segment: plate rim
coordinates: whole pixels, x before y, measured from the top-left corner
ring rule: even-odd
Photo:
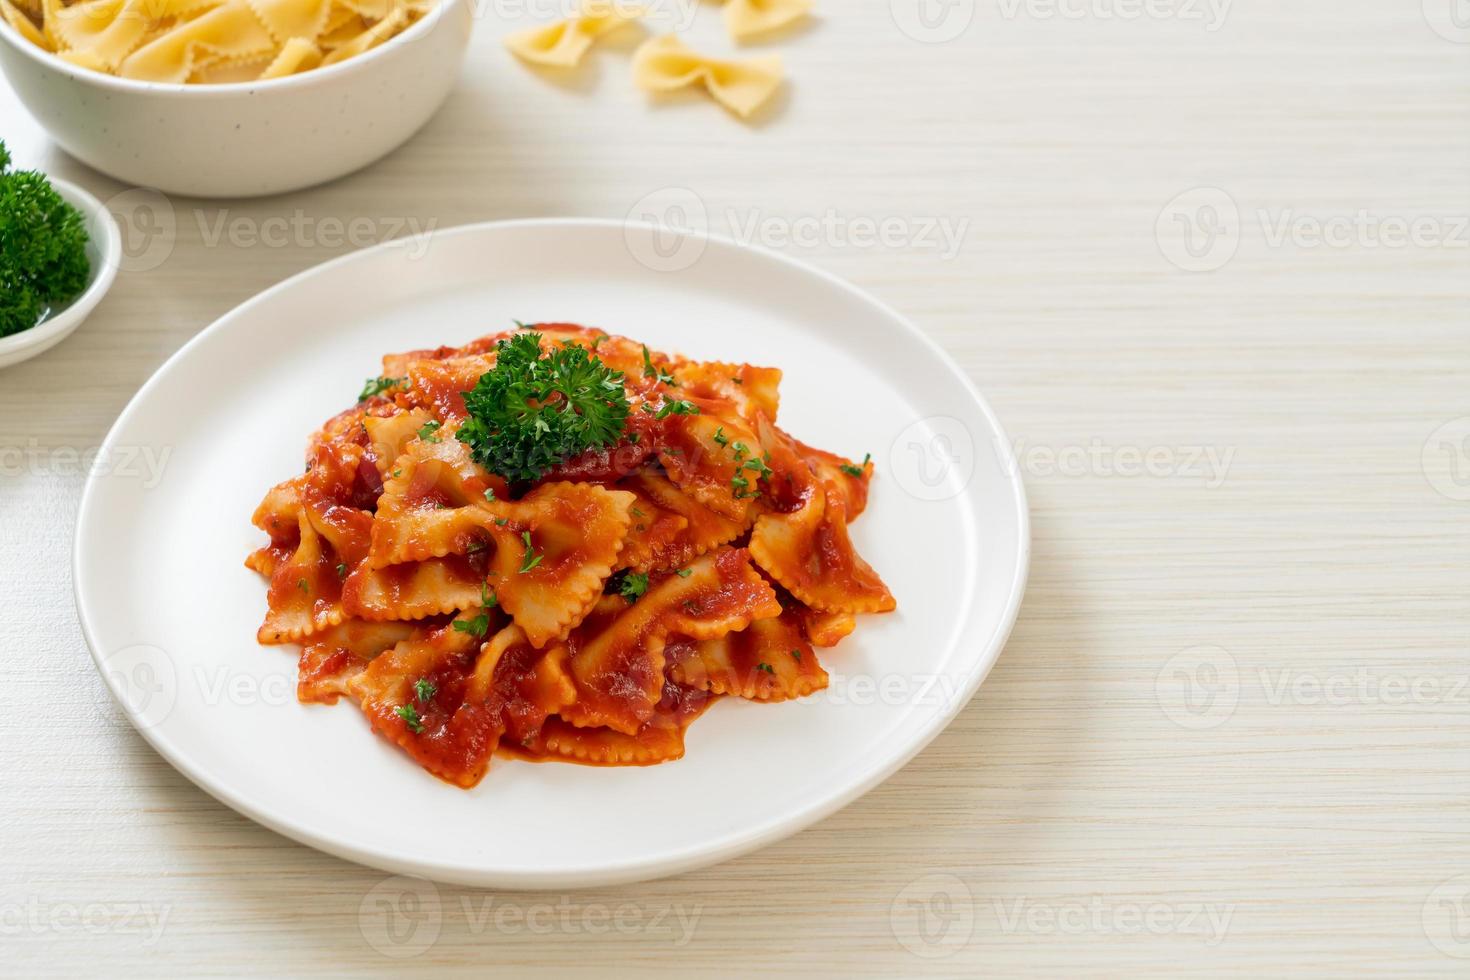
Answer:
[[[662,878],[724,862],[800,832],[857,800],[902,769],[954,721],[989,675],[1013,631],[1029,577],[1031,542],[1029,504],[1008,434],[986,398],[948,352],[907,317],[870,292],[810,262],[716,233],[701,230],[697,236],[705,243],[758,254],[837,288],[900,324],[951,372],[1000,438],[997,447],[1016,510],[1017,560],[1001,616],[985,645],[981,660],[952,699],[923,726],[907,749],[841,791],[775,817],[766,825],[710,844],[694,845],[653,857],[606,862],[590,868],[535,872],[498,870],[417,860],[324,836],[238,794],[201,767],[187,765],[153,726],[142,724],[106,669],[88,614],[81,572],[90,511],[102,480],[99,473],[89,472],[80,496],[73,531],[72,568],[73,600],[83,637],[101,680],[126,720],[168,764],[211,797],[257,823],[300,844],[373,869],[456,885],[536,890],[593,888]],[[600,218],[550,217],[477,222],[436,229],[351,251],[301,270],[238,303],[195,334],[163,362],[135,392],[108,430],[99,451],[106,455],[134,414],[164,377],[178,370],[191,351],[239,316],[310,277],[381,252],[455,236],[521,228],[638,229],[667,234],[672,229],[654,222]]]

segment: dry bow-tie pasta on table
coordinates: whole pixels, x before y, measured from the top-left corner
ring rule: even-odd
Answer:
[[[803,18],[811,11],[812,0],[725,0],[723,13],[727,31],[738,40],[747,40],[785,27]]]
[[[821,690],[828,682],[814,649],[833,646],[855,628],[856,614],[893,610],[893,595],[852,546],[847,526],[865,507],[873,467],[811,447],[777,426],[779,369],[672,358],[623,337],[572,325],[546,324],[488,336],[465,345],[388,356],[356,405],[330,419],[310,440],[306,471],[268,491],[253,520],[271,539],[245,563],[269,579],[268,611],[257,638],[267,644],[301,644],[298,696],[305,703],[355,699],[373,726],[440,779],[469,788],[482,778],[494,753],[540,760],[644,765],[680,758],[685,728],[720,695],[776,702]]]
[[[781,60],[774,55],[739,61],[713,59],[691,50],[674,34],[649,39],[635,53],[633,67],[635,83],[645,91],[659,93],[702,84],[714,99],[741,118],[749,118],[779,90],[783,75]],[[641,7],[619,0],[585,0],[575,15],[558,22],[509,34],[504,42],[509,50],[527,62],[554,68],[572,68],[579,64],[595,41],[640,18]],[[746,40],[784,27],[807,15],[811,7],[811,0],[727,0],[724,10],[727,29],[737,40]]]
[[[526,61],[546,66],[562,68],[576,67],[597,39],[637,20],[639,15],[635,8],[613,3],[587,3],[579,14],[552,24],[513,33],[505,37],[504,43],[510,51]]]
[[[0,0],[0,12],[17,31],[34,43],[77,66],[143,81],[177,83],[222,83],[277,78],[340,62],[365,52],[402,32],[433,8],[433,0],[131,0],[91,0],[65,5],[58,0]]]
[[[726,61],[709,58],[693,51],[674,35],[667,35],[647,41],[635,54],[633,68],[635,80],[640,87],[649,92],[667,92],[701,84],[716,101],[741,117],[749,117],[772,97],[782,84],[782,66],[779,56],[773,55],[740,61]]]

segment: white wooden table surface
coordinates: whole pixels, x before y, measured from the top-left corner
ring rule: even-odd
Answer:
[[[0,753],[0,973],[17,975],[426,973],[438,969],[519,976],[701,975],[1470,975],[1470,11],[1435,0],[933,0],[924,21],[917,0],[821,3],[821,21],[779,44],[793,83],[764,123],[745,128],[699,98],[650,107],[628,80],[628,44],[597,52],[573,80],[556,85],[513,62],[497,39],[536,6],[504,0],[482,19],[460,84],[441,113],[408,145],[364,172],[317,189],[256,201],[169,200],[164,214],[127,188],[68,159],[0,85],[0,131],[17,158],[116,199],[135,261],[80,332],[44,357],[0,373]],[[97,677],[76,625],[68,569],[80,465],[135,390],[184,341],[242,300],[296,271],[405,230],[528,215],[626,216],[667,201],[670,187],[693,190],[711,227],[810,259],[904,310],[954,354],[988,395],[1017,443],[1034,513],[1034,563],[1022,616],[996,671],[952,727],[889,783],[813,829],[748,857],[670,880],[570,894],[493,893],[450,887],[400,897],[382,875],[292,844],[213,801],[155,755],[118,714]],[[694,43],[724,50],[718,8],[663,9],[695,13]]]

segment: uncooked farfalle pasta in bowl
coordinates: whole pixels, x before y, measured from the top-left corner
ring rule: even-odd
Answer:
[[[404,142],[430,119],[456,83],[473,28],[471,0],[75,0],[0,0],[0,67],[21,101],[68,153],[125,183],[173,194],[207,197],[244,197],[285,192],[339,177],[371,163]]]
[[[279,78],[347,60],[388,41],[412,25],[432,8],[433,0],[117,0],[83,0],[66,5],[57,0],[0,0],[0,14],[22,37],[71,65],[141,81],[208,84]]]

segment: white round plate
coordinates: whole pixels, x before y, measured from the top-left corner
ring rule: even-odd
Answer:
[[[336,855],[390,871],[477,886],[571,888],[651,878],[714,863],[784,837],[830,814],[899,769],[954,718],[991,668],[1013,624],[1027,575],[1029,535],[1024,493],[1007,439],[989,408],[952,362],[904,318],[848,284],[790,259],[716,238],[678,239],[649,226],[593,221],[527,221],[464,227],[355,253],[300,274],[240,306],[186,344],[138,393],[111,431],[83,494],[76,533],[74,582],[83,631],[106,682],[135,725],[162,755],[207,792],[270,828]],[[593,324],[690,357],[773,365],[783,369],[781,424],[805,442],[877,463],[870,506],[853,527],[857,547],[889,584],[900,605],[894,614],[862,617],[855,633],[820,657],[832,676],[828,691],[776,706],[723,699],[691,727],[683,760],[647,768],[601,768],[497,759],[481,784],[469,792],[438,781],[372,731],[354,705],[301,705],[295,701],[295,647],[258,647],[253,636],[265,610],[265,584],[242,561],[264,538],[248,521],[264,491],[300,468],[308,433],[351,402],[386,352],[460,343],[509,326],[512,320]]]

